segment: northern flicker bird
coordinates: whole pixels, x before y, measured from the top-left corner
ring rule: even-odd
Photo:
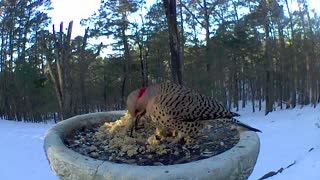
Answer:
[[[203,120],[218,120],[224,122],[228,122],[243,127],[248,130],[262,132],[233,118],[239,115],[228,110],[213,98],[205,96],[195,91],[183,86],[167,82],[143,88],[134,91],[127,97],[127,105],[130,115],[134,118],[136,118],[135,123],[137,123],[141,116],[145,115],[151,119],[158,127],[165,128],[172,130],[178,130],[178,134],[176,142],[186,135],[192,135],[198,133],[203,127]]]

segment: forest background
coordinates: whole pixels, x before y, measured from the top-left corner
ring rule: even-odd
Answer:
[[[134,89],[168,80],[185,85],[217,99],[227,107],[238,109],[250,104],[253,111],[264,111],[266,115],[273,110],[306,105],[316,106],[320,101],[320,17],[307,0],[184,0],[177,1],[169,0],[157,1],[147,7],[144,0],[117,0],[107,1],[101,0],[99,9],[89,17],[81,21],[85,33],[81,36],[72,37],[73,22],[65,22],[56,27],[50,27],[51,18],[48,12],[52,9],[50,0],[1,0],[0,5],[0,118],[36,122],[52,119],[59,121],[78,114],[101,111],[124,109],[126,96]],[[111,43],[90,43],[89,39],[103,37],[112,39]],[[297,4],[297,8],[292,7],[293,2]],[[107,50],[108,54],[100,53]]]

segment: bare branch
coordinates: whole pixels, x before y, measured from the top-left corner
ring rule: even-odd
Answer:
[[[196,18],[195,14],[193,14],[191,10],[183,3],[180,1],[180,5],[182,5],[189,13],[197,22],[198,23],[204,28],[205,28],[205,25],[199,21],[197,17]]]

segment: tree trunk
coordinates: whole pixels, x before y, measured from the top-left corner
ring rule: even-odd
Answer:
[[[70,85],[66,84],[66,83],[71,81],[68,76],[69,70],[69,63],[71,56],[71,50],[70,46],[72,29],[73,21],[70,21],[68,28],[67,35],[65,38],[63,35],[63,23],[60,24],[60,30],[59,39],[57,39],[55,30],[53,25],[54,44],[55,52],[55,57],[56,73],[54,73],[52,68],[50,62],[47,63],[51,80],[53,81],[56,94],[60,111],[60,120],[68,118],[74,115],[71,108],[72,104],[72,98],[70,92]]]
[[[181,41],[180,46],[180,52],[181,68],[181,72],[183,75],[184,67],[184,52],[185,44],[184,29],[184,21],[183,16],[182,5],[181,0],[180,1],[180,6],[179,4],[180,14],[180,29],[181,27],[180,37]]]
[[[164,7],[165,9],[168,27],[169,39],[170,48],[171,56],[171,70],[173,82],[180,84],[182,84],[183,83],[182,78],[182,69],[179,49],[180,51],[180,40],[177,28],[177,21],[176,4],[176,0],[163,0]]]
[[[286,5],[289,16],[291,33],[291,46],[292,50],[291,53],[293,53],[293,61],[291,64],[291,69],[290,67],[291,72],[288,78],[291,83],[290,84],[290,98],[291,99],[287,100],[287,107],[285,108],[289,108],[291,106],[293,109],[296,105],[296,98],[297,80],[297,64],[296,66],[297,58],[295,52],[296,48],[295,47],[295,41],[294,34],[295,34],[293,21],[293,17],[289,7],[288,0],[285,0]]]
[[[209,72],[211,68],[211,64],[209,63],[210,61],[209,56],[210,46],[209,48],[210,33],[209,26],[210,28],[209,16],[208,11],[207,4],[206,0],[203,0],[204,19],[205,33],[206,31],[205,36],[206,45],[205,49],[206,63],[206,68],[207,72]]]
[[[125,101],[126,95],[126,85],[131,86],[130,72],[131,60],[129,45],[128,40],[126,33],[127,28],[128,24],[128,21],[126,12],[123,12],[122,15],[122,21],[123,25],[121,27],[122,42],[124,46],[124,69],[124,75],[122,84],[121,97],[122,98],[121,105],[123,105]]]
[[[261,3],[263,3],[263,8],[265,16],[264,28],[265,32],[266,45],[265,50],[265,58],[266,56],[265,63],[265,75],[266,79],[265,88],[265,98],[266,104],[265,111],[265,115],[269,114],[268,113],[273,111],[273,95],[272,91],[273,85],[272,71],[272,67],[271,47],[271,41],[269,33],[270,33],[270,28],[268,16],[269,11],[268,9],[266,0],[265,0]]]

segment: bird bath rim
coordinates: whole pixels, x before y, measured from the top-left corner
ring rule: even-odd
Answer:
[[[240,132],[240,140],[234,147],[220,154],[201,160],[180,164],[161,166],[141,166],[129,164],[122,164],[94,159],[90,157],[82,155],[66,147],[63,141],[69,134],[78,129],[99,123],[118,120],[124,113],[114,112],[100,112],[76,116],[58,123],[48,130],[45,137],[44,147],[48,160],[53,171],[60,179],[245,179],[251,174],[257,159],[259,153],[260,143],[258,135],[254,132],[250,131],[246,131]]]

